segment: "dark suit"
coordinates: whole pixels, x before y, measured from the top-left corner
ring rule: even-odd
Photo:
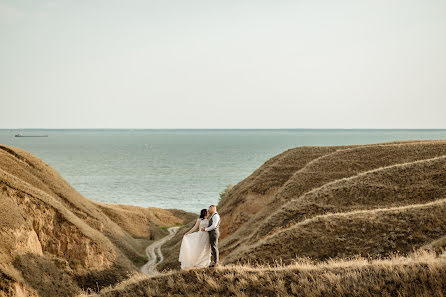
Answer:
[[[218,240],[220,234],[219,229],[220,222],[219,222],[214,230],[208,231],[209,233],[209,238],[211,250],[211,260],[213,264],[218,264],[219,260]],[[210,218],[208,227],[212,226],[214,216],[218,213],[214,213],[211,218]]]

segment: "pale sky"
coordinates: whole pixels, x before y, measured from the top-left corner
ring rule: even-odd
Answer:
[[[265,1],[257,0],[155,0],[127,1],[93,0],[0,0],[0,128],[446,128],[446,0],[324,0]]]

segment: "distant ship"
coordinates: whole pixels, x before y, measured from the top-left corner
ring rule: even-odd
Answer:
[[[48,135],[24,135],[20,133],[16,134],[15,133],[15,137],[48,137]]]

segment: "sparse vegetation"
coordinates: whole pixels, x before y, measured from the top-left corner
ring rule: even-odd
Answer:
[[[417,232],[429,232],[419,229],[421,220],[430,220],[429,213],[422,210],[424,205],[446,198],[446,176],[444,172],[446,165],[446,141],[435,141],[419,142],[411,142],[343,147],[339,147],[315,158],[310,149],[297,148],[290,150],[267,162],[251,176],[236,186],[219,208],[222,219],[221,229],[224,237],[221,241],[221,250],[225,255],[225,263],[229,264],[239,260],[249,254],[249,259],[257,261],[274,261],[279,258],[285,261],[296,256],[310,256],[316,259],[325,259],[329,257],[345,257],[370,254],[383,256],[397,250],[406,252],[426,244],[440,234],[442,230],[433,237],[426,236],[412,236]],[[294,167],[295,172],[285,175],[278,175],[279,169],[290,170],[291,166],[282,160],[312,160],[299,167]],[[264,192],[262,186],[267,179],[275,180],[275,184],[280,186]],[[436,220],[424,227],[434,231],[442,225]],[[237,218],[236,229],[230,220],[239,213],[245,220]],[[410,206],[417,204],[422,208],[406,208],[386,211],[386,209]],[[416,219],[409,219],[404,215],[412,211]],[[248,211],[256,203],[265,205],[254,210]],[[263,249],[274,251],[267,258]],[[243,193],[238,189],[242,184],[245,189]],[[287,255],[277,252],[287,250]],[[362,231],[370,229],[377,232]],[[397,230],[391,229],[398,224]],[[361,220],[361,216],[370,219]],[[410,236],[415,239],[403,239]],[[374,225],[378,220],[381,225]],[[360,215],[354,212],[363,211]],[[228,222],[229,226],[222,222]]]
[[[196,289],[191,286],[184,285],[188,294],[255,295],[346,296],[441,296],[445,294],[446,281],[442,280],[445,275],[445,257],[419,251],[416,256],[406,256],[417,248],[437,250],[446,246],[446,174],[446,141],[410,141],[402,143],[335,147],[302,147],[289,150],[269,160],[251,175],[228,191],[217,206],[222,217],[221,230],[223,237],[220,244],[224,265],[217,276],[211,271],[212,284],[208,286],[199,279],[207,277],[200,271],[165,274],[159,278],[173,278],[172,283],[195,282],[199,284]],[[166,246],[165,254],[171,255],[159,267],[166,269],[178,269],[177,252],[183,231]],[[300,265],[293,264],[296,258],[307,257],[310,262],[300,261]],[[152,288],[156,283],[155,278],[146,281]],[[281,263],[280,268],[270,268],[277,263]],[[252,264],[267,265],[260,269]],[[172,294],[183,294],[175,288]],[[102,296],[117,296],[107,292]],[[401,256],[391,256],[397,251]],[[200,285],[206,288],[199,292]],[[387,256],[391,258],[378,260]]]
[[[183,226],[183,224],[177,223],[175,224],[167,225],[159,226],[159,228],[166,232],[168,232],[168,229],[172,227],[179,227]],[[193,219],[196,217],[192,215],[191,218],[192,219]]]
[[[219,201],[221,201],[228,193],[233,187],[233,185],[232,184],[228,184],[219,194],[220,198]]]
[[[438,255],[432,252],[420,251],[405,257],[395,255],[389,258],[373,260],[358,257],[353,259],[343,260],[332,260],[324,262],[316,262],[306,259],[298,259],[293,264],[285,266],[277,265],[256,267],[247,265],[243,266],[231,265],[214,269],[204,269],[165,273],[152,277],[136,275],[115,287],[104,289],[99,294],[90,296],[113,297],[162,296],[213,296],[217,295],[226,296],[285,296],[289,295],[310,297],[335,296],[419,296],[423,297],[442,296],[446,293],[445,279],[446,275],[446,257],[442,254]]]
[[[289,150],[271,159],[240,183],[223,189],[218,209],[222,219],[221,225],[222,239],[220,244],[224,266],[218,268],[178,271],[178,254],[182,237],[192,225],[195,215],[173,210],[142,209],[137,207],[99,204],[89,201],[76,192],[54,172],[28,153],[15,149],[0,150],[0,181],[6,188],[0,201],[0,228],[1,235],[0,258],[1,288],[19,288],[24,292],[43,296],[47,293],[71,296],[84,289],[84,295],[107,297],[118,296],[195,296],[203,295],[262,296],[446,296],[446,212],[446,141],[409,141],[372,145],[325,147],[302,147]],[[166,233],[168,228],[179,224],[184,225],[162,248],[165,259],[156,268],[164,272],[150,277],[137,274],[118,284],[145,259],[140,254],[149,238],[153,240]],[[17,248],[19,242],[15,234],[30,238],[22,242],[39,244]],[[60,249],[74,243],[78,249]],[[69,289],[59,289],[63,281]],[[90,255],[75,252],[90,250]],[[34,277],[35,272],[42,270],[42,275]],[[15,230],[16,233],[6,233],[1,230]],[[58,240],[55,245],[48,237]]]
[[[56,171],[31,154],[20,149],[0,145],[0,182],[2,191],[0,197],[0,274],[9,276],[1,282],[0,296],[18,296],[22,293],[28,296],[73,296],[82,288],[101,288],[118,282],[125,279],[128,271],[138,271],[140,266],[147,260],[144,250],[150,238],[156,239],[162,237],[164,233],[157,226],[166,225],[184,224],[196,215],[177,210],[167,210],[129,206],[100,204],[87,199],[74,190]]]

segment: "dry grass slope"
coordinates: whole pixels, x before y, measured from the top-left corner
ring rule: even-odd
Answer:
[[[223,219],[221,225],[221,237],[223,238],[232,233],[249,220],[254,215],[269,203],[276,198],[275,192],[287,182],[295,172],[303,168],[309,163],[314,160],[344,147],[298,147],[287,151],[269,160],[262,166],[241,182],[234,186],[219,204],[219,212]]]
[[[355,256],[374,257],[388,256],[396,252],[406,254],[431,242],[446,234],[446,199],[430,203],[401,207],[344,213],[340,213],[317,216],[301,222],[267,237],[237,253],[237,258],[224,259],[229,262],[247,263],[251,262],[262,263],[273,263],[280,260],[284,263],[291,263],[296,256],[305,257],[320,261],[332,258],[346,258]]]
[[[21,296],[26,295],[53,296],[74,296],[81,288],[106,286],[127,278],[127,272],[137,271],[139,265],[146,261],[142,249],[150,242],[149,238],[155,239],[164,236],[159,225],[182,224],[191,220],[193,216],[185,212],[173,210],[146,209],[132,207],[98,204],[85,198],[73,189],[56,171],[34,156],[20,149],[0,145],[0,271],[2,275],[0,286],[0,296]]]
[[[220,228],[221,232],[221,239],[225,237],[239,231],[241,227],[253,217],[260,221],[265,218],[260,218],[256,215],[263,210],[268,209],[268,215],[274,209],[281,205],[280,202],[274,201],[278,189],[286,183],[295,172],[306,166],[309,162],[340,149],[347,148],[344,146],[333,146],[331,147],[300,147],[291,149],[272,158],[248,177],[233,187],[220,203],[218,207],[222,220]],[[178,256],[182,237],[187,230],[185,229],[179,231],[175,237],[165,246],[163,247],[164,253],[168,255],[165,260],[159,267],[160,270],[179,269]],[[243,238],[248,237],[252,231],[248,227],[245,234],[240,234],[239,238]],[[224,241],[220,244],[223,246],[222,252],[226,251],[224,247],[230,241]]]
[[[390,166],[363,173],[349,178],[337,180],[306,193],[298,198],[286,203],[266,220],[251,239],[253,241],[269,233],[274,232],[274,228],[280,228],[299,221],[329,212],[334,213],[365,209],[372,209],[408,205],[432,201],[446,197],[446,156],[437,158]]]
[[[395,256],[387,259],[371,260],[360,258],[349,260],[334,261],[315,263],[305,260],[287,266],[265,267],[237,266],[228,266],[210,270],[206,269],[185,271],[163,274],[150,278],[140,275],[135,276],[115,287],[102,290],[100,294],[89,295],[93,297],[179,296],[300,296],[311,297],[334,296],[398,296],[402,297],[417,296],[421,297],[436,296],[440,297],[446,295],[446,259],[444,255],[437,256],[435,253],[419,252],[406,257]]]
[[[103,296],[118,296],[116,292],[131,297],[135,288],[141,294],[161,295],[163,288],[171,295],[215,294],[240,296],[247,295],[352,296],[373,296],[377,294],[392,296],[444,296],[446,283],[442,278],[445,272],[444,257],[429,256],[426,263],[405,258],[415,249],[428,249],[438,251],[446,245],[446,141],[409,141],[368,145],[332,147],[306,147],[289,150],[269,160],[252,174],[229,191],[218,206],[223,222],[222,227],[224,235],[220,245],[226,267],[216,270],[207,278],[204,271],[190,271],[167,274],[139,282],[129,281],[126,286],[103,292]],[[177,259],[184,228],[164,249],[169,255],[161,267],[167,269],[178,269]],[[249,265],[274,265],[278,262],[288,266],[277,269],[251,269]],[[315,262],[304,269],[291,264],[303,257]],[[361,256],[371,260],[359,262],[368,264],[356,266],[348,258]],[[398,252],[400,256],[387,260],[375,260]],[[173,290],[160,282],[175,284]],[[430,264],[438,274],[426,276],[432,272]],[[232,274],[238,286],[226,274]],[[428,278],[436,279],[434,284]],[[269,275],[269,279],[265,280],[264,275]]]
[[[411,142],[358,146],[340,149],[315,159],[302,168],[296,171],[275,193],[276,197],[274,201],[282,202],[272,207],[268,206],[261,210],[248,222],[222,240],[222,253],[227,256],[225,262],[230,263],[239,258],[238,253],[244,254],[248,246],[256,243],[267,235],[272,234],[306,219],[328,213],[339,213],[357,210],[372,210],[376,208],[383,208],[401,206],[433,201],[446,197],[444,187],[446,183],[445,164],[446,142],[441,141]]]
[[[149,278],[138,274],[127,280],[90,296],[194,296],[201,295],[262,296],[446,296],[446,255],[442,250],[446,245],[446,141],[408,141],[370,145],[327,147],[302,147],[289,150],[271,159],[226,194],[218,206],[222,219],[222,235],[221,248],[225,266],[215,269],[178,271],[178,254],[182,236],[191,226],[191,221],[170,241],[162,248],[166,258],[158,269],[174,269]],[[16,296],[10,292],[26,291],[30,295],[41,292],[40,282],[48,287],[46,292],[60,296],[70,296],[86,283],[101,279],[103,286],[123,278],[118,272],[138,263],[140,238],[161,236],[155,227],[165,222],[176,225],[178,218],[186,223],[193,217],[178,211],[166,211],[92,203],[78,194],[54,173],[25,152],[7,147],[0,155],[0,180],[4,197],[0,205],[9,211],[0,213],[5,219],[0,224],[0,232],[9,243],[0,245],[1,289],[11,296]],[[37,271],[43,267],[46,273],[44,278],[30,277],[28,271]],[[72,252],[72,242],[81,243],[81,248]],[[59,287],[55,285],[66,282],[74,287]],[[44,283],[46,279],[57,279],[55,284]]]

